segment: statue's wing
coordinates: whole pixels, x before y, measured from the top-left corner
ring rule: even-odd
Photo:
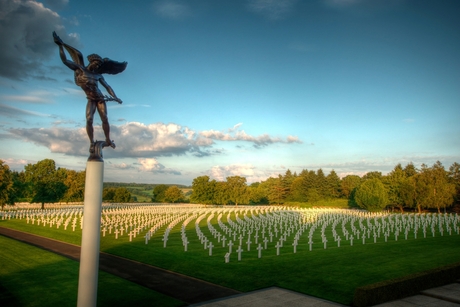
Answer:
[[[63,45],[71,57],[74,62],[75,63],[81,66],[85,66],[84,60],[82,55],[80,51],[71,46],[64,43]]]
[[[104,58],[98,72],[101,74],[107,73],[108,74],[117,74],[122,72],[126,69],[127,65],[127,62],[120,62],[114,61],[108,58]]]

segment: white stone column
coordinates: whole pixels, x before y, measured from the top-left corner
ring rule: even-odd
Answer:
[[[96,307],[97,303],[98,274],[99,266],[100,238],[100,227],[102,204],[104,161],[88,161],[86,167],[86,176],[85,187],[83,224],[81,248],[79,278],[77,307]]]

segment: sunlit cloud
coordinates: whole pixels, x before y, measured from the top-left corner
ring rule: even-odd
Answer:
[[[271,144],[278,143],[290,144],[302,142],[296,137],[290,136],[286,138],[271,137],[268,133],[260,136],[252,136],[243,131],[235,131],[231,133],[225,133],[212,130],[197,132],[187,127],[172,123],[165,124],[161,123],[145,124],[137,122],[129,122],[124,124],[111,126],[111,137],[117,146],[112,155],[114,157],[130,157],[147,158],[165,156],[176,156],[188,154],[199,157],[222,154],[223,150],[215,147],[217,142],[240,141],[252,143],[254,147],[260,149]],[[16,128],[7,130],[11,135],[35,144],[47,147],[53,152],[79,156],[87,155],[89,143],[85,128],[76,128],[58,127],[65,122],[56,122],[55,127],[45,128]],[[95,140],[105,140],[104,135],[100,126],[95,126]],[[15,110],[7,110],[11,113]]]

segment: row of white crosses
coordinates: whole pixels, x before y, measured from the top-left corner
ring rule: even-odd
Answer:
[[[70,224],[74,232],[77,227],[77,223],[79,225],[79,229],[82,229],[83,225],[83,211],[81,207],[68,207],[60,210],[54,209],[40,210],[36,209],[32,209],[20,210],[16,213],[16,217],[20,219],[25,219],[28,224],[46,227],[45,226],[53,227],[55,225],[58,230],[62,225],[65,231]]]
[[[111,234],[113,230],[116,240],[126,234],[130,242],[140,234],[144,232],[145,244],[147,244],[156,231],[166,226],[162,240],[165,248],[166,247],[170,231],[180,222],[188,217],[189,210],[181,207],[161,206],[153,205],[155,206],[132,206],[108,210],[102,212],[102,217],[101,230],[104,237],[107,231]]]
[[[292,250],[295,254],[300,243],[307,243],[309,252],[319,244],[325,249],[330,245],[339,247],[346,242],[351,246],[357,242],[364,244],[386,242],[391,239],[413,239],[456,234],[460,234],[460,217],[456,214],[406,214],[372,213],[357,210],[335,209],[292,209],[276,207],[244,207],[210,208],[195,205],[183,206],[172,206],[145,205],[141,206],[104,206],[101,221],[102,236],[111,235],[117,239],[121,237],[129,238],[129,242],[138,235],[143,234],[146,245],[152,238],[162,240],[165,249],[171,232],[180,224],[180,233],[185,252],[189,251],[190,241],[194,242],[194,237],[188,238],[186,229],[188,224],[195,221],[196,238],[211,257],[215,248],[225,249],[225,262],[229,262],[231,255],[236,252],[240,261],[243,252],[257,251],[257,257],[261,259],[263,251],[272,250],[271,254],[280,255],[280,249],[292,244]],[[84,216],[82,207],[67,207],[69,208],[42,210],[26,209],[7,212],[2,214],[2,219],[20,218],[25,219],[28,223],[39,226],[46,226],[59,228],[62,224],[66,230],[70,224],[74,232],[78,224],[82,229]],[[202,229],[199,223],[206,219],[206,228]],[[161,229],[162,236],[152,236]]]

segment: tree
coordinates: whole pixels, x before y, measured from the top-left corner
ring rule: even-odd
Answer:
[[[318,188],[311,188],[307,191],[306,195],[308,202],[313,203],[314,203],[318,202],[321,198],[321,196],[317,189]]]
[[[264,185],[267,189],[267,196],[269,200],[269,203],[275,203],[277,204],[284,203],[285,200],[287,195],[287,190],[285,186],[282,181],[282,176],[280,175],[276,178],[271,177],[266,180]]]
[[[406,176],[407,177],[411,177],[417,174],[417,170],[413,164],[412,162],[411,162],[407,164],[403,170]]]
[[[365,174],[362,178],[364,180],[377,178],[378,179],[382,179],[382,173],[378,171],[371,171],[373,172],[369,172]]]
[[[216,185],[214,187],[213,203],[220,205],[226,205],[230,202],[229,198],[228,187],[227,182],[222,181],[214,182],[214,180],[209,183]]]
[[[231,176],[226,178],[227,180],[227,185],[228,195],[229,201],[238,206],[238,204],[247,204],[249,201],[249,196],[246,183],[246,179],[245,177],[237,176]]]
[[[335,171],[331,169],[331,171],[326,177],[326,187],[327,185],[326,197],[336,198],[340,197],[341,191],[341,181],[339,177]]]
[[[11,203],[10,202],[10,194],[13,189],[13,182],[12,173],[9,168],[10,167],[6,164],[5,164],[3,160],[0,160],[0,199],[1,209],[3,210],[5,204]]]
[[[388,196],[390,204],[395,206],[399,208],[403,213],[405,204],[402,198],[401,191],[402,186],[406,180],[406,175],[403,170],[401,164],[398,164],[387,176],[383,177],[383,181],[386,187],[388,192]],[[404,185],[406,187],[408,185]]]
[[[250,204],[268,204],[269,202],[266,189],[265,189],[263,184],[258,182],[254,182],[256,183],[253,183],[248,187],[249,191],[249,196],[250,196],[249,200]]]
[[[32,185],[32,203],[41,203],[41,208],[44,209],[44,203],[54,203],[60,200],[65,193],[67,188],[63,182],[62,173],[57,171],[54,160],[48,159],[39,161],[35,164],[29,164],[25,166],[25,173],[27,181]]]
[[[102,200],[106,202],[113,202],[115,197],[116,189],[117,188],[111,187],[109,188],[104,188],[103,191]]]
[[[178,187],[174,185],[175,186],[171,186],[165,191],[164,195],[165,197],[165,201],[173,203],[183,201],[183,200],[185,197],[183,193]]]
[[[388,203],[388,195],[382,182],[377,178],[372,178],[364,181],[357,189],[354,198],[356,202],[360,207],[369,211],[380,211],[385,208]]]
[[[344,197],[349,198],[352,194],[355,189],[360,185],[362,180],[359,176],[355,175],[348,175],[342,179],[341,184],[341,192]]]
[[[66,175],[64,183],[68,189],[63,197],[63,201],[70,202],[78,202],[84,200],[84,191],[85,187],[86,171],[82,171],[78,172],[73,170],[66,170]]]
[[[449,182],[448,174],[440,162],[438,160],[431,168],[424,164],[422,164],[420,172],[414,176],[415,180],[415,203],[418,210],[420,213],[422,208],[436,208],[440,213],[441,209],[453,204],[455,192],[455,185]]]
[[[455,185],[455,189],[456,191],[455,195],[455,199],[457,202],[460,201],[460,164],[456,162],[450,166],[448,175],[449,179],[449,182]]]
[[[209,204],[213,204],[214,195],[216,183],[213,179],[211,182],[209,176],[205,175],[204,176],[200,176],[194,179],[192,183],[192,193],[190,197],[190,202],[194,203]]]
[[[455,185],[449,182],[448,175],[443,166],[438,160],[432,167],[430,171],[431,174],[430,179],[430,193],[429,198],[433,207],[437,209],[440,213],[441,208],[445,208],[452,205],[454,200],[455,190]]]
[[[8,196],[8,202],[9,204],[13,204],[18,201],[23,201],[25,200],[29,201],[29,195],[31,195],[30,189],[29,187],[30,185],[26,182],[24,170],[20,172],[14,171],[11,172],[13,182],[13,186],[11,190],[9,191]]]
[[[294,179],[291,185],[289,198],[288,199],[289,201],[300,202],[307,202],[307,193],[304,191],[303,186],[303,178],[299,176]]]
[[[113,201],[119,203],[123,203],[130,202],[131,198],[131,193],[124,187],[120,187],[116,189],[115,194],[113,198]]]
[[[160,185],[155,186],[153,190],[153,194],[152,201],[155,202],[165,202],[165,193],[168,188],[169,187],[164,184],[160,184]]]

